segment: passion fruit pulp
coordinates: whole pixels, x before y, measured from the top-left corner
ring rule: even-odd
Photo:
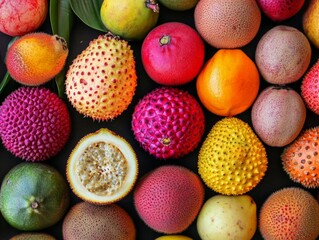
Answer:
[[[132,189],[137,179],[138,171],[138,163],[136,155],[130,144],[123,138],[107,128],[103,128],[93,133],[88,134],[79,141],[71,153],[68,159],[66,172],[68,181],[73,192],[80,198],[85,201],[96,204],[109,204],[118,201],[126,196]]]

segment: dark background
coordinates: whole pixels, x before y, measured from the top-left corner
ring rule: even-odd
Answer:
[[[135,95],[131,104],[127,110],[113,121],[103,122],[94,121],[89,118],[85,118],[76,112],[66,100],[72,117],[72,131],[70,139],[64,148],[57,156],[45,162],[55,167],[65,176],[65,167],[68,156],[75,145],[84,135],[95,131],[103,127],[109,128],[124,138],[132,145],[135,150],[139,160],[139,177],[151,170],[159,166],[166,164],[176,164],[185,166],[197,173],[197,158],[199,146],[195,151],[180,159],[176,160],[169,160],[165,161],[156,159],[148,154],[142,149],[134,138],[131,128],[131,117],[135,106],[140,98],[153,89],[160,86],[150,79],[146,74],[141,63],[140,50],[142,41],[135,41],[130,43],[133,49],[137,66],[138,84]],[[284,148],[267,147],[265,144],[269,162],[268,169],[265,176],[259,184],[247,194],[253,198],[257,204],[258,211],[269,195],[275,191],[285,187],[294,186],[303,187],[299,184],[292,182],[282,168],[280,156]],[[69,56],[67,66],[83,50],[88,46],[89,41],[104,33],[95,30],[87,26],[76,17],[71,36],[71,43],[69,47]],[[261,26],[257,35],[252,42],[241,48],[250,58],[254,60],[254,54],[256,46],[261,36],[268,30],[276,25],[282,24],[292,26],[302,30],[301,19],[306,6],[306,3],[302,10],[292,18],[280,23],[274,23],[263,15]],[[137,239],[154,239],[159,236],[164,235],[154,231],[146,226],[138,216],[134,208],[131,193],[117,204],[122,207],[131,215],[135,223],[137,231]],[[159,18],[158,25],[165,22],[175,21],[183,22],[195,28],[193,16],[194,9],[182,12],[173,11],[161,6],[161,10]],[[3,179],[5,174],[15,165],[22,162],[23,160],[16,158],[10,153],[0,144],[0,182]],[[0,65],[0,79],[2,79],[6,71],[4,63],[4,58],[8,42],[11,40],[11,37],[0,33],[0,48],[1,52]],[[6,223],[2,216],[0,216],[0,239],[8,239],[16,234],[21,233]],[[204,139],[209,131],[216,122],[222,118],[209,112],[203,107],[206,119],[206,125]],[[55,225],[41,232],[49,233],[58,239],[62,239],[62,220]],[[319,125],[319,120],[318,116],[308,110],[306,122],[303,129],[305,129]],[[182,233],[194,239],[199,239],[196,228],[196,219],[191,226]],[[4,93],[0,95],[1,103],[6,96],[20,85],[12,81],[6,88]],[[185,89],[198,99],[196,94],[195,81],[193,81],[179,88]],[[236,116],[251,125],[250,108],[245,112]],[[217,49],[211,47],[206,44],[206,61],[213,56]],[[319,56],[318,50],[312,46],[312,59],[310,65],[311,66],[316,62]],[[39,30],[51,33],[49,18]],[[217,194],[206,187],[205,200]],[[301,79],[297,82],[289,85],[300,93],[300,87]],[[80,201],[70,190],[71,200],[71,206]],[[261,78],[261,84],[260,91],[270,85]],[[318,189],[305,189],[315,196],[318,194]],[[262,239],[258,230],[253,239]],[[54,81],[46,85],[54,89]]]

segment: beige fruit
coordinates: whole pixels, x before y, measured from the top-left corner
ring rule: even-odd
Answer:
[[[234,48],[241,47],[249,43],[256,35],[259,29],[261,21],[261,12],[255,0],[201,0],[196,4],[194,15],[195,26],[198,31],[205,41],[214,47],[219,48]]]
[[[230,239],[251,240],[255,233],[257,228],[257,213],[255,201],[248,195],[234,196],[215,195],[205,202],[198,216],[197,223],[197,230],[202,240]]]
[[[310,63],[311,57],[311,46],[306,36],[300,31],[294,27],[283,25],[278,25],[266,32],[259,41],[255,53],[255,60],[258,68],[263,78],[271,84],[288,84],[296,81],[300,79],[306,71]]]

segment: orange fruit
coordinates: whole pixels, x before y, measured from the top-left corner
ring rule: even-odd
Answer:
[[[260,83],[260,78],[258,70],[254,62],[240,49],[220,49],[207,61],[197,78],[196,87],[198,96],[201,102],[208,110],[217,115],[224,116],[233,116],[241,113],[247,110],[253,103],[258,94]]]
[[[216,48],[239,48],[249,43],[256,35],[259,29],[261,22],[261,12],[255,0],[200,0],[195,8],[194,15],[195,26],[197,30],[206,42]]]

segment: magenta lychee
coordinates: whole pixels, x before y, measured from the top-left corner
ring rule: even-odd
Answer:
[[[20,87],[8,95],[0,107],[0,136],[5,148],[17,157],[21,158],[28,161],[42,161],[54,156],[62,150],[69,137],[71,130],[70,116],[66,105],[63,100],[58,97],[55,93],[48,89],[43,87]]]
[[[158,232],[169,234],[180,233],[190,226],[195,219],[203,203],[204,197],[204,187],[198,175],[185,167],[174,165],[166,165],[157,168],[148,173],[141,178],[134,191],[134,202],[137,212],[146,225]]]
[[[150,92],[139,101],[134,110],[132,118],[132,128],[136,139],[144,149],[152,155],[159,159],[179,158],[191,152],[197,147],[203,136],[205,125],[205,119],[203,111],[197,100],[192,95],[185,91],[177,88],[169,87],[160,87]]]
[[[303,78],[301,86],[301,94],[306,104],[306,105],[310,110],[319,115],[319,61],[317,61],[310,69]]]

